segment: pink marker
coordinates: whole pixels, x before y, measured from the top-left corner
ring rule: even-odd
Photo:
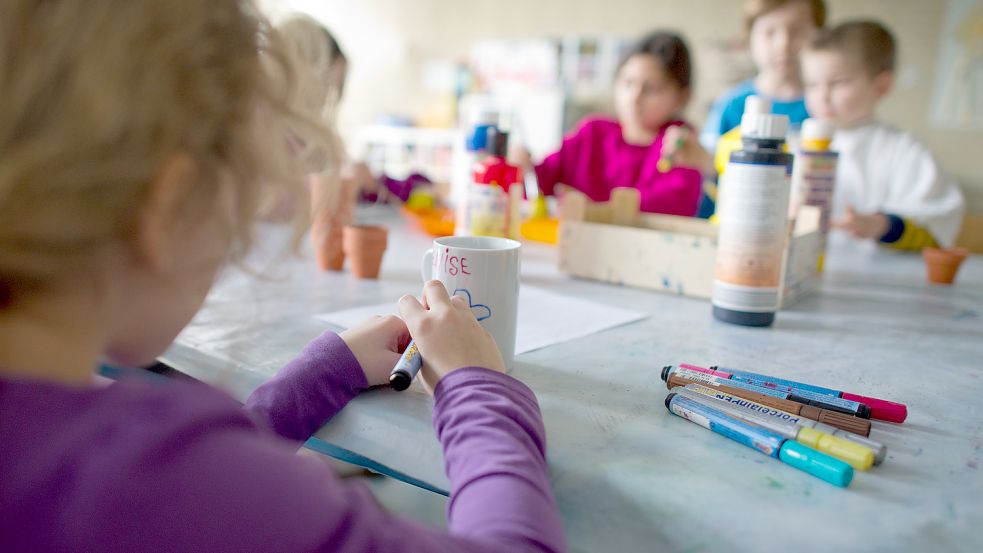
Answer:
[[[870,408],[870,417],[875,419],[899,423],[903,422],[907,415],[907,407],[903,404],[866,396],[859,395],[788,380],[781,379],[750,372],[731,369],[723,370],[716,366],[708,368],[687,364],[680,364],[678,367],[722,378],[729,379],[784,392],[793,392],[802,390],[864,404]]]
[[[730,373],[712,368],[706,368],[688,364],[680,364],[679,367],[681,368],[690,370],[723,378],[730,379],[733,375]]]
[[[865,404],[870,408],[871,418],[886,421],[900,423],[907,418],[907,408],[904,404],[817,386],[755,373],[727,368],[712,367],[704,370],[717,375],[728,374],[727,378],[782,391],[803,390]]]

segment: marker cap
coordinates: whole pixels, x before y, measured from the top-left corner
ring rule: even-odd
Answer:
[[[831,456],[808,447],[795,441],[787,440],[783,445],[779,453],[779,457],[783,462],[839,487],[846,487],[850,484],[854,472],[852,467],[846,463]]]
[[[802,416],[825,423],[831,426],[866,437],[870,435],[871,424],[869,420],[845,414],[827,410],[808,405],[803,405],[798,413]]]
[[[903,404],[844,392],[840,395],[844,399],[855,401],[865,404],[870,407],[872,418],[891,422],[901,423],[907,418],[907,407]]]
[[[733,374],[714,369],[702,367],[689,364],[681,364],[677,366],[681,369],[685,369],[712,375],[715,376],[726,379],[729,379]]]
[[[397,391],[402,391],[408,389],[412,382],[412,378],[408,373],[401,371],[391,373],[389,380],[390,387]]]
[[[800,428],[796,440],[801,443],[819,451],[830,455],[846,462],[855,469],[864,471],[869,469],[874,461],[874,452],[870,449],[859,444],[810,428]]]

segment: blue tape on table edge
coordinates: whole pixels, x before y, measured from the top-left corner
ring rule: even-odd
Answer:
[[[435,487],[421,480],[412,477],[383,465],[366,457],[316,438],[311,438],[303,445],[306,448],[342,461],[365,468],[374,472],[402,481],[406,483],[448,497],[449,492]]]

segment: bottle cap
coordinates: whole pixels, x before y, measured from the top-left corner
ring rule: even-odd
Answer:
[[[507,156],[509,133],[507,131],[503,131],[496,127],[492,126],[488,128],[487,135],[487,150],[489,155],[503,158]]]
[[[745,108],[741,124],[741,138],[753,138],[771,140],[784,140],[789,126],[788,116],[770,113],[771,103],[766,99],[752,95],[745,100]]]
[[[804,121],[801,128],[801,144],[804,150],[828,150],[833,137],[834,129],[833,125],[829,121],[811,118]]]
[[[833,136],[834,130],[832,123],[826,120],[817,119],[813,118],[809,118],[804,121],[801,128],[801,135],[803,139],[827,140],[831,140]]]

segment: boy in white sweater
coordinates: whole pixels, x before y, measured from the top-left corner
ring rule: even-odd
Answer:
[[[888,246],[908,250],[918,250],[927,246],[951,247],[959,231],[964,210],[964,199],[956,183],[942,173],[941,167],[927,147],[910,134],[875,120],[875,107],[892,88],[894,78],[895,44],[891,33],[880,24],[868,21],[850,21],[818,33],[803,51],[801,57],[807,107],[811,116],[832,121],[837,129],[832,146],[840,154],[833,208],[834,226],[859,238],[875,239]]]

